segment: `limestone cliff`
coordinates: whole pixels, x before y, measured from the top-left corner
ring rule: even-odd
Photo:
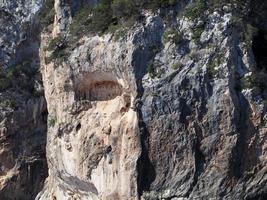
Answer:
[[[44,180],[47,175],[47,167],[45,154],[46,136],[47,129],[46,125],[47,121],[47,115],[46,102],[43,93],[40,73],[38,73],[39,63],[39,40],[38,31],[39,33],[38,23],[35,19],[36,14],[42,6],[42,1],[0,1],[0,84],[0,185],[0,199],[6,200],[23,199],[34,199],[43,186]]]
[[[74,1],[55,0],[34,2],[33,16],[30,21],[39,25],[42,30],[36,40],[28,40],[26,44],[38,44],[26,55],[33,55],[41,61],[34,62],[41,72],[48,114],[46,143],[39,143],[42,149],[46,144],[46,156],[48,167],[48,176],[36,199],[45,200],[83,199],[88,200],[101,200],[222,199],[240,199],[255,200],[267,198],[267,112],[267,3],[258,0],[250,1],[229,0],[163,1],[148,0],[130,1],[125,0],[103,1],[86,0]],[[38,97],[37,106],[30,97],[28,110],[20,110],[26,117],[34,120],[25,125],[21,121],[22,117],[4,117],[2,122],[17,119],[18,128],[27,126],[25,130],[28,134],[32,128],[45,130],[46,108],[42,97]],[[11,152],[12,148],[5,148],[1,162],[6,163],[4,179],[18,172],[17,164],[8,166],[14,161],[14,156],[7,159],[6,155]],[[26,151],[32,154],[35,150],[26,145],[18,151]],[[11,66],[12,59],[5,59],[5,70]],[[31,194],[36,194],[43,180],[43,175],[35,189]],[[4,56],[18,47],[4,48]],[[18,189],[19,181],[15,181],[12,186],[5,187]],[[9,138],[13,144],[20,144],[15,138]],[[13,41],[20,41],[13,30]],[[14,54],[15,58],[27,56],[20,54]],[[33,197],[21,196],[17,199],[28,199]],[[9,19],[3,18],[3,23],[10,23]],[[4,127],[2,133],[10,133]],[[12,11],[10,6],[5,5],[7,10]],[[35,141],[33,136],[26,141]],[[3,194],[11,196],[2,189]]]

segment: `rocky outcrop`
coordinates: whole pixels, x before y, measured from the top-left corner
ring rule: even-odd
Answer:
[[[40,77],[36,72],[39,66],[39,40],[38,33],[40,29],[35,17],[42,5],[42,1],[0,1],[0,93],[0,139],[1,143],[0,148],[0,199],[34,199],[43,186],[44,181],[47,176],[47,168],[45,152],[47,125],[47,115],[46,102],[43,94],[43,90]]]
[[[158,14],[146,13],[144,24],[135,24],[123,38],[115,41],[111,34],[100,36],[85,36],[79,41],[79,45],[72,51],[68,59],[59,64],[43,64],[43,75],[50,116],[55,123],[49,127],[47,152],[50,174],[44,189],[39,195],[40,199],[56,198],[61,199],[73,198],[90,199],[137,199],[141,196],[145,199],[207,199],[211,198],[238,199],[263,199],[266,194],[266,122],[266,105],[264,105],[265,92],[258,94],[256,101],[253,95],[255,89],[243,88],[243,77],[250,73],[255,63],[251,44],[238,37],[242,33],[233,25],[236,9],[230,5],[225,5],[222,9],[207,13],[205,21],[193,20],[181,16],[186,4],[181,4],[177,10],[180,15],[167,24]],[[173,36],[169,36],[169,41],[165,40],[170,26],[180,30],[182,39],[176,45],[172,40]],[[195,31],[202,26],[201,33],[197,42]],[[259,27],[259,23],[253,20],[249,23]],[[254,37],[248,34],[251,43]]]
[[[66,63],[57,67],[52,64],[44,65],[42,69],[43,77],[48,105],[49,117],[50,124],[48,134],[47,152],[49,163],[50,175],[43,191],[39,195],[40,199],[45,199],[54,198],[61,199],[70,198],[93,199],[137,199],[137,161],[141,152],[141,146],[139,138],[138,116],[133,107],[136,94],[136,87],[134,82],[132,70],[121,70],[132,62],[126,58],[117,68],[113,68],[114,65],[111,59],[113,50],[119,51],[117,55],[119,56],[134,46],[130,43],[126,43],[117,48],[110,46],[107,38],[94,37],[86,39],[83,45],[74,50],[70,58],[70,63]],[[92,61],[94,65],[88,63],[87,55],[89,47]],[[110,51],[105,50],[110,47]]]
[[[0,39],[1,51],[0,49],[1,66],[6,68],[10,66],[14,65],[18,62],[20,62],[24,59],[28,59],[34,54],[37,58],[39,45],[38,45],[35,37],[38,37],[38,32],[36,32],[36,23],[33,18],[40,9],[42,5],[42,0],[32,1],[26,1],[20,0],[15,2],[13,1],[6,1],[4,0],[0,2],[0,20],[1,26],[0,33],[1,41]],[[24,52],[25,48],[24,46],[30,47]],[[22,48],[24,47],[24,51]]]
[[[266,199],[267,191],[267,159],[266,152],[267,108],[266,61],[267,57],[265,44],[267,43],[266,4],[261,1],[204,1],[182,1],[154,10],[144,8],[139,19],[126,29],[120,29],[113,24],[118,30],[98,34],[83,27],[79,36],[72,37],[72,23],[77,23],[76,32],[79,27],[75,15],[86,17],[86,5],[94,5],[99,1],[72,1],[54,0],[54,22],[46,26],[41,35],[40,62],[48,114],[46,153],[49,174],[43,187],[35,198],[44,200],[51,199],[121,200],[132,199],[154,200],[167,199],[243,199],[250,200]],[[22,191],[32,183],[22,171],[25,162],[30,176],[38,180],[27,199],[33,197],[41,186],[45,171],[36,169],[45,165],[43,161],[44,156],[32,154],[38,146],[42,150],[45,143],[37,132],[45,132],[46,110],[44,101],[41,97],[20,100],[21,109],[13,110],[8,118],[3,116],[1,132],[5,139],[1,158],[5,166],[0,181],[6,198],[12,198],[11,190]],[[21,138],[18,132],[22,127],[28,127],[22,133],[37,133],[24,139],[25,143],[17,145]],[[17,160],[8,153],[16,150],[21,153]],[[18,116],[22,113],[30,120],[26,122]],[[6,66],[10,65],[11,59],[5,59]],[[33,143],[34,138],[38,138],[39,142]],[[25,199],[23,191],[19,197]],[[13,120],[17,125],[13,128]],[[11,21],[3,20],[6,24]]]
[[[1,95],[1,99],[0,134],[1,132],[0,141],[1,139],[0,156],[1,169],[0,174],[0,199],[34,199],[37,194],[43,186],[43,182],[47,175],[47,170],[45,153],[46,139],[46,106],[44,98],[37,98],[28,100],[22,99],[26,103],[19,105],[17,111],[10,108],[6,109],[2,103],[6,101],[2,99],[7,97]]]

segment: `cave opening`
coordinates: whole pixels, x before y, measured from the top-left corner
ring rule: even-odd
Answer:
[[[96,73],[92,72],[92,73],[85,74],[77,79],[75,83],[76,84],[74,89],[75,95],[75,100],[79,100],[100,101],[108,101],[114,99],[118,96],[121,96],[123,93],[123,89],[122,85],[118,82],[115,76],[109,73]]]
[[[267,32],[263,30],[259,30],[257,34],[254,37],[252,43],[252,48],[255,59],[257,66],[257,70],[267,70]]]
[[[252,50],[254,55],[255,63],[256,64],[252,69],[252,73],[247,82],[251,87],[255,88],[254,92],[257,94],[263,95],[264,99],[267,95],[266,91],[267,85],[266,78],[267,80],[267,33],[266,29],[264,29],[260,28],[254,36],[252,40]]]

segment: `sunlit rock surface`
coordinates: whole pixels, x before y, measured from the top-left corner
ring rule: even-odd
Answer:
[[[40,184],[31,197],[22,196],[22,199],[63,200],[72,199],[95,200],[148,200],[225,199],[238,199],[255,200],[267,198],[267,107],[266,62],[267,4],[261,1],[246,1],[247,14],[244,22],[237,18],[236,4],[226,4],[216,9],[209,8],[205,13],[206,19],[190,19],[184,14],[192,2],[187,0],[179,1],[175,7],[175,11],[163,9],[153,12],[144,10],[142,20],[131,26],[121,38],[115,40],[115,35],[107,32],[101,35],[86,33],[68,49],[68,56],[61,60],[47,60],[51,54],[49,44],[52,38],[68,35],[73,16],[86,4],[96,4],[98,1],[68,1],[56,0],[54,6],[54,22],[37,33],[39,40],[31,40],[26,44],[37,44],[31,48],[23,48],[19,52],[28,52],[40,65],[47,108],[43,97],[39,97],[37,101],[29,100],[29,111],[21,110],[23,117],[2,117],[1,122],[1,138],[7,138],[3,144],[11,143],[17,146],[21,140],[6,136],[9,132],[6,123],[15,119],[19,122],[16,129],[26,131],[30,128],[46,130],[46,113],[48,113],[46,142],[41,143],[41,150],[46,146],[46,156],[48,167],[48,176],[43,187],[42,185],[45,175],[40,177]],[[8,13],[1,18],[1,33],[0,42],[4,41],[5,47],[1,48],[1,61],[7,69],[15,60],[11,58],[24,58],[25,54],[9,54],[16,51],[23,37],[19,28],[22,21],[28,21],[29,17],[21,17],[16,21],[10,21]],[[1,194],[11,194],[5,189],[19,191],[20,178],[26,181],[26,185],[33,183],[22,173],[16,180],[10,176],[19,173],[19,167],[14,156],[13,148],[2,147],[0,161],[4,167],[0,174]],[[25,6],[20,5],[22,12],[35,14],[43,2],[26,1]],[[33,153],[34,137],[29,137],[17,151]],[[179,40],[175,41],[175,33],[165,36],[173,27],[181,33]],[[35,178],[42,168],[29,165]],[[9,14],[17,5],[8,3],[4,6]],[[29,119],[29,123],[24,124],[24,118]],[[168,18],[161,17],[168,12]],[[12,17],[18,17],[17,12]],[[10,39],[6,40],[8,34]],[[32,184],[36,186],[37,181]]]

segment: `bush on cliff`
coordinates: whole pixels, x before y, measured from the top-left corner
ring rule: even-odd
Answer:
[[[115,26],[118,24],[125,26],[130,26],[136,21],[140,18],[143,9],[148,9],[155,10],[162,7],[174,6],[177,0],[111,0],[102,0],[94,7],[86,7],[77,12],[73,18],[73,21],[70,28],[70,33],[74,36],[82,35],[83,33],[88,32],[103,33],[108,30],[110,26]]]

